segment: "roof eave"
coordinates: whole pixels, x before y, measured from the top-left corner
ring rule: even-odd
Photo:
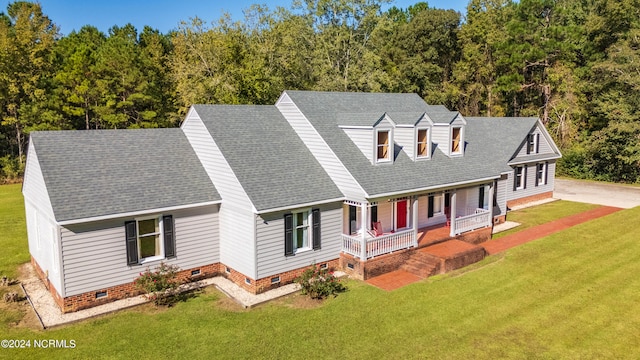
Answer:
[[[500,178],[500,175],[466,181],[451,183],[441,184],[433,186],[419,188],[400,191],[386,193],[376,194],[372,195],[367,198],[372,199],[390,197],[401,195],[405,195],[415,193],[423,192],[431,190],[435,190],[443,188],[452,188],[457,186],[483,182]]]
[[[255,213],[258,214],[270,213],[292,209],[302,208],[309,207],[322,204],[337,202],[346,200],[345,196],[341,197],[330,199],[321,200],[317,201],[298,204],[294,204],[280,207],[264,209],[256,210]]]
[[[117,218],[130,217],[153,213],[160,213],[164,212],[208,206],[219,204],[223,201],[221,200],[215,200],[217,201],[212,201],[192,204],[168,207],[148,209],[144,210],[129,212],[104,215],[84,218],[71,219],[59,221],[57,221],[57,224],[63,226],[81,223],[99,221]]]

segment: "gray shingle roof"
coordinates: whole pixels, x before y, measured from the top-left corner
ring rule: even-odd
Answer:
[[[342,130],[336,126],[336,120],[340,113],[359,111],[383,113],[404,112],[415,109],[422,109],[428,113],[429,106],[415,94],[336,93],[326,92],[287,91],[288,95],[312,124],[338,157],[364,189],[372,198],[378,195],[393,193],[494,177],[508,170],[507,162],[535,123],[536,118],[466,118],[467,124],[465,135],[465,156],[449,158],[437,149],[430,160],[413,161],[396,145],[395,158],[392,164],[373,165]],[[441,114],[449,116],[442,110]]]
[[[231,105],[194,105],[194,108],[210,133],[256,209],[260,211],[328,200],[344,197],[341,192],[275,106]]]
[[[149,210],[170,207],[196,204],[221,200],[219,195],[181,129],[140,129],[136,130],[44,131],[31,132],[30,140],[35,148],[53,209],[56,220],[63,221]]]

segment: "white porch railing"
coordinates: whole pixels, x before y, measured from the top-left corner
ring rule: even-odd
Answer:
[[[491,212],[488,210],[477,208],[472,214],[460,217],[455,219],[455,234],[457,235],[465,232],[470,231],[489,226],[491,225]]]
[[[367,259],[404,249],[411,247],[415,245],[414,229],[411,229],[375,237],[366,237],[366,257]],[[342,234],[342,251],[357,257],[361,257],[363,240],[361,236],[357,235],[353,236]]]

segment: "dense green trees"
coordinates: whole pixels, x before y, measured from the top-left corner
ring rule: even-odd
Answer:
[[[96,129],[177,126],[192,103],[272,104],[284,89],[357,91],[415,92],[433,104],[442,104],[470,116],[539,116],[566,154],[560,170],[573,176],[640,183],[640,0],[518,0],[470,0],[465,14],[430,7],[427,2],[418,2],[407,9],[394,8],[391,0],[298,0],[288,9],[255,5],[246,10],[244,21],[233,21],[228,15],[210,23],[198,18],[185,21],[174,31],[165,35],[147,26],[140,32],[131,25],[111,28],[106,35],[91,25],[61,37],[55,24],[43,13],[40,4],[22,1],[10,3],[0,19],[0,179],[19,177],[23,164],[28,132],[43,129]]]

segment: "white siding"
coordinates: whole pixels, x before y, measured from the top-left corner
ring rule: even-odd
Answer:
[[[191,145],[198,157],[211,180],[223,199],[224,203],[233,203],[235,207],[246,209],[251,211],[253,208],[250,200],[231,168],[195,110],[192,108],[181,127]]]
[[[291,100],[285,92],[275,105],[276,106],[296,132],[337,186],[347,198],[357,201],[364,201],[366,197],[366,193],[349,172],[318,133],[308,120]]]
[[[524,164],[527,165],[526,176],[526,187],[527,188],[513,191],[514,172],[509,173],[509,177],[507,181],[507,200],[513,200],[531,196],[551,191],[554,189],[555,167],[555,161],[548,161],[547,178],[547,184],[536,186],[535,182],[536,180],[536,163]]]
[[[373,129],[369,129],[343,128],[343,130],[349,137],[352,141],[360,150],[363,154],[369,161],[373,163],[374,161],[373,155],[374,151],[374,142],[373,137],[374,132]]]
[[[419,228],[428,226],[428,220],[429,222],[428,213],[428,196],[420,196],[418,199],[418,226]]]
[[[62,296],[69,296],[131,282],[148,266],[153,269],[161,262],[155,261],[145,265],[127,266],[124,222],[133,218],[121,218],[89,223],[70,225],[61,229],[61,235],[64,282],[64,289],[61,290]],[[220,262],[219,250],[218,205],[205,207],[175,211],[163,215],[173,215],[175,226],[176,257],[165,262],[176,265],[182,269],[186,269]]]
[[[497,207],[494,208],[494,216],[506,215],[507,211],[506,203],[507,199],[507,193],[510,186],[513,186],[511,182],[508,181],[511,180],[508,176],[504,176],[504,179],[502,178],[496,181],[497,185],[495,190],[496,192]]]
[[[341,250],[341,232],[343,220],[343,203],[333,203],[317,206],[321,211],[321,249],[304,251],[291,256],[285,256],[284,239],[284,225],[283,216],[286,212],[279,212],[264,214],[256,216],[257,256],[257,279],[292,270],[309,266],[313,263],[318,263],[338,258]]]
[[[539,134],[540,145],[539,143],[539,154],[553,154],[555,153],[551,145],[543,132],[540,128],[538,123],[535,129],[530,133],[536,136]],[[526,136],[523,140],[523,144],[520,148],[518,152],[517,157],[523,156],[527,156],[527,143]]]
[[[393,207],[393,202],[382,201],[384,202],[378,202],[378,208],[377,212],[378,220],[381,224],[384,232],[389,232],[394,230],[394,226]]]
[[[416,129],[412,127],[397,127],[395,130],[395,141],[410,158],[415,160],[415,155]]]
[[[63,287],[60,260],[58,227],[55,221],[38,209],[29,199],[25,201],[26,220],[29,251],[31,255],[37,262],[43,271],[47,274],[51,283],[59,293]]]
[[[53,212],[52,207],[37,155],[34,145],[30,141],[28,149],[22,192],[25,199],[30,200],[39,211],[52,219],[55,219]]]
[[[255,237],[255,215],[245,209],[239,209],[234,207],[224,200],[220,210],[220,236],[221,240],[220,249],[220,258],[222,263],[231,268],[255,279],[256,277],[256,271],[255,256],[256,252]]]
[[[436,144],[440,150],[442,152],[446,155],[449,155],[449,146],[450,148],[449,139],[449,125],[443,125],[435,124],[432,128],[432,142]]]
[[[254,211],[252,203],[231,168],[195,110],[192,108],[183,124],[182,129],[223,200],[220,210],[220,261],[226,265],[250,277],[255,277],[255,254]]]

